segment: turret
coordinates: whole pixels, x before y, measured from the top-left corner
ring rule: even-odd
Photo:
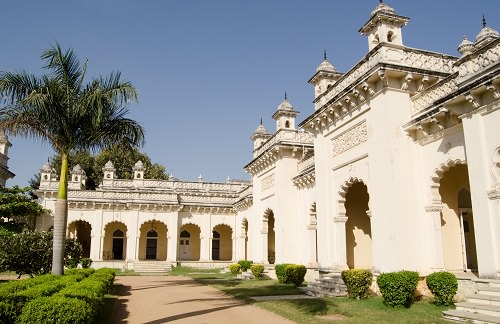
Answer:
[[[288,102],[287,98],[287,94],[285,92],[285,98],[278,107],[276,111],[272,117],[276,122],[276,131],[283,129],[295,130],[295,119],[298,114],[298,112],[294,110],[292,105]]]

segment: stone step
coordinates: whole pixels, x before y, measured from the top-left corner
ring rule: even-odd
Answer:
[[[134,271],[140,273],[161,273],[170,271],[172,267],[172,265],[163,261],[151,261],[147,262],[135,262],[134,265]]]
[[[467,301],[476,303],[481,304],[493,305],[500,306],[500,296],[489,295],[481,294],[475,294],[473,295],[467,295],[466,297]]]
[[[484,286],[486,287],[477,287],[478,293],[479,294],[495,296],[500,296],[500,288],[488,286]]]
[[[474,282],[480,287],[484,286],[488,286],[493,287],[500,288],[500,280],[496,279],[475,279]]]
[[[460,302],[455,304],[456,308],[456,310],[482,314],[500,317],[500,306],[483,304],[476,303],[470,302]]]
[[[452,321],[461,322],[473,323],[480,324],[500,324],[500,316],[494,316],[464,311],[454,310],[443,311],[443,316],[444,318]]]

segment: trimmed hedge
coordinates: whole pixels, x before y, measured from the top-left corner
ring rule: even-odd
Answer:
[[[264,266],[263,265],[255,264],[251,266],[250,269],[252,273],[256,279],[263,279]]]
[[[234,274],[235,276],[239,274],[241,269],[241,265],[237,263],[229,265],[229,270],[233,276]]]
[[[284,263],[282,264],[276,264],[275,266],[275,270],[277,278],[279,282],[285,284],[285,283],[289,283],[287,279],[286,272],[286,267],[291,264]]]
[[[92,306],[84,301],[79,299],[66,297],[61,295],[55,295],[48,297],[40,297],[29,302],[23,309],[23,311],[16,322],[20,324],[44,324],[48,323],[69,324],[91,323],[93,313]]]
[[[377,283],[386,305],[394,307],[410,307],[413,301],[413,293],[418,283],[419,277],[419,273],[412,271],[398,271],[400,272],[383,273],[378,276]]]
[[[369,270],[365,269],[350,269],[342,271],[341,275],[342,279],[346,285],[349,297],[358,299],[367,297],[367,294],[372,282],[373,277],[373,273]]]
[[[285,269],[285,273],[287,278],[287,282],[293,284],[297,287],[301,285],[304,280],[305,276],[307,272],[307,268],[303,265],[289,264],[291,265],[286,266]]]
[[[448,272],[443,271],[437,272],[431,274],[426,277],[426,283],[429,289],[434,296],[434,300],[435,304],[440,305],[444,305],[449,306],[453,305],[453,299],[456,293],[458,288],[458,284],[457,279],[455,275]]]
[[[246,271],[250,268],[253,263],[253,261],[249,260],[239,260],[238,263],[241,267],[241,271],[245,272]]]

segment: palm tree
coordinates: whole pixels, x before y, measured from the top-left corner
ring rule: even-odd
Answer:
[[[25,71],[15,72],[0,72],[0,126],[7,134],[41,140],[49,143],[61,157],[61,168],[57,198],[54,216],[54,241],[52,273],[62,275],[64,270],[64,251],[68,212],[67,199],[68,155],[75,150],[84,150],[95,151],[120,142],[134,148],[144,143],[144,130],[137,122],[125,117],[128,113],[127,104],[137,100],[138,93],[131,83],[122,81],[120,73],[115,72],[106,77],[95,78],[85,85],[87,62],[82,66],[71,48],[63,53],[58,42],[42,53],[41,59],[47,63],[43,66],[50,71],[48,74],[37,77]]]

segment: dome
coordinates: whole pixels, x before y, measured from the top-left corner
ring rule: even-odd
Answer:
[[[77,165],[73,167],[72,172],[72,173],[76,173],[80,174],[83,173],[83,170],[80,165],[77,164]]]
[[[254,133],[257,134],[268,134],[268,132],[266,128],[261,124],[256,128],[256,129]]]
[[[499,38],[500,36],[500,34],[495,29],[488,27],[484,24],[482,29],[476,37],[476,43],[480,43],[486,40],[490,40],[492,39]]]
[[[140,170],[144,169],[144,167],[143,162],[139,160],[139,161],[136,162],[134,166],[134,170]]]
[[[50,172],[52,171],[49,163],[48,162],[44,164],[41,169],[42,172]]]
[[[106,164],[105,163],[104,169],[113,169],[114,167],[113,163],[109,160]]]
[[[289,103],[287,99],[285,98],[278,107],[277,111],[278,110],[293,110],[293,106]]]
[[[336,70],[334,66],[329,62],[326,59],[317,67],[316,72],[324,71],[327,72],[336,72]]]
[[[383,2],[381,1],[373,11],[372,10],[371,16],[373,16],[378,13],[381,12],[392,14],[396,14],[395,10],[391,7],[387,5]]]
[[[457,50],[463,55],[467,55],[473,52],[474,48],[474,44],[468,40],[466,36],[463,36],[463,39],[459,46]]]

